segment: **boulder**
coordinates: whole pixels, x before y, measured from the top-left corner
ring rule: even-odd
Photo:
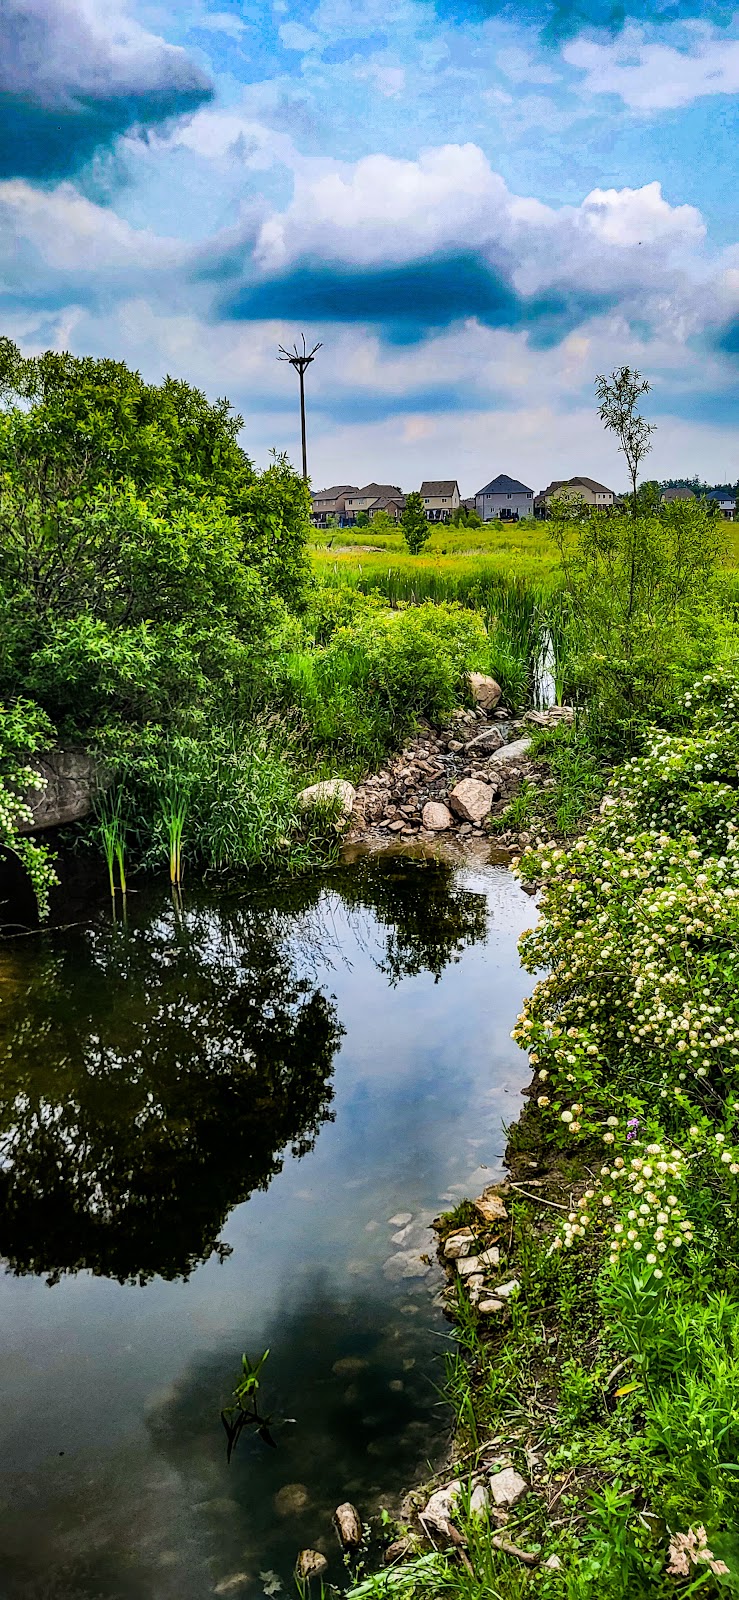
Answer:
[[[422,818],[423,826],[430,831],[435,832],[447,830],[452,826],[452,816],[446,805],[440,802],[429,801],[423,806]]]
[[[362,1539],[362,1523],[358,1511],[351,1502],[345,1502],[338,1506],[334,1514],[334,1523],[342,1548],[346,1550],[357,1549]]]
[[[500,1252],[498,1246],[492,1246],[480,1254],[479,1259],[481,1266],[488,1268],[499,1266],[500,1256]]]
[[[512,1467],[508,1467],[492,1475],[489,1480],[490,1490],[494,1504],[499,1509],[507,1510],[513,1507],[527,1491],[529,1487],[525,1479]]]
[[[322,1576],[328,1568],[328,1560],[321,1552],[308,1548],[300,1551],[296,1564],[296,1577],[303,1582],[309,1581],[313,1578]]]
[[[524,737],[503,745],[490,757],[490,768],[508,765],[524,758],[531,744],[531,738]]]
[[[490,786],[475,779],[467,778],[457,784],[450,794],[450,804],[453,811],[467,823],[481,823],[491,810],[494,791]]]
[[[475,702],[485,712],[494,710],[500,700],[502,689],[492,677],[477,673],[470,673],[469,678],[470,688]]]
[[[336,806],[343,817],[348,819],[353,809],[356,792],[354,786],[347,780],[333,778],[308,786],[298,794],[298,804],[302,810],[309,810],[313,808]]]
[[[466,751],[474,756],[480,754],[492,754],[503,746],[505,742],[504,737],[499,727],[491,724],[480,733],[475,735],[467,744]]]
[[[520,1284],[518,1280],[512,1279],[503,1284],[496,1286],[493,1293],[500,1299],[505,1301],[510,1299],[517,1295],[520,1289]]]
[[[477,1306],[477,1310],[484,1315],[491,1315],[497,1313],[503,1309],[503,1302],[493,1296],[489,1296],[480,1299]]]
[[[489,1493],[484,1483],[478,1482],[473,1489],[470,1499],[470,1513],[475,1516],[484,1516],[487,1512],[489,1505]]]
[[[23,797],[31,812],[33,821],[19,823],[18,833],[27,834],[68,824],[80,820],[90,813],[95,795],[110,784],[110,774],[86,751],[77,747],[53,750],[29,759],[28,765],[44,779],[45,786],[41,789],[29,791]]]

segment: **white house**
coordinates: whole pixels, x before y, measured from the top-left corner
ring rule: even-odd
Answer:
[[[505,474],[500,474],[475,495],[475,507],[483,522],[498,518],[505,520],[516,520],[533,515],[534,492],[529,487]]]
[[[706,499],[711,501],[717,504],[719,513],[725,520],[735,520],[736,510],[736,497],[723,490],[712,490],[706,495]]]

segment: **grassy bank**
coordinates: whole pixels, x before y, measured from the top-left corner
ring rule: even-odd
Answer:
[[[467,1473],[494,1454],[510,1458],[531,1486],[506,1523],[505,1538],[536,1559],[532,1566],[495,1548],[488,1523],[459,1515],[469,1539],[464,1564],[455,1551],[395,1572],[393,1592],[510,1600],[531,1593],[558,1600],[609,1600],[739,1592],[739,1244],[739,1020],[736,1003],[739,951],[739,684],[733,672],[705,674],[681,702],[681,729],[652,734],[642,754],[616,769],[597,819],[570,848],[532,851],[520,863],[521,876],[541,883],[540,920],[522,942],[523,961],[533,974],[544,972],[516,1025],[515,1036],[530,1055],[534,1076],[529,1107],[510,1135],[509,1221],[497,1230],[501,1280],[515,1276],[520,1285],[505,1322],[478,1315],[459,1287],[456,1320],[459,1354],[449,1361],[448,1392],[458,1419],[457,1447]],[[468,1223],[474,1214],[467,1204],[446,1220],[447,1229]]]

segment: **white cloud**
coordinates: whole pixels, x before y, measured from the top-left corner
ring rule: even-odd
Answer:
[[[406,81],[405,68],[389,65],[377,60],[364,67],[356,69],[355,78],[370,81],[374,86],[384,97],[389,98],[397,96],[404,90]]]
[[[680,49],[666,43],[647,41],[643,30],[630,25],[616,39],[603,42],[585,38],[577,38],[563,48],[563,59],[586,74],[580,87],[583,93],[592,95],[611,94],[619,96],[630,108],[640,111],[661,110],[687,106],[703,96],[739,93],[739,41],[706,29],[692,29],[695,39],[692,49]]]
[[[169,92],[204,92],[210,81],[182,50],[143,28],[128,14],[124,0],[4,0],[0,9],[0,92],[47,108],[80,109],[85,99],[106,100],[127,96],[160,95]]]
[[[161,274],[183,265],[187,248],[176,240],[162,238],[147,229],[136,229],[110,211],[87,200],[68,182],[50,191],[39,189],[22,180],[0,181],[0,284],[15,292],[33,293],[53,286],[56,279],[73,280],[77,288],[101,285],[112,274],[124,274],[129,282],[141,274]]]
[[[285,48],[291,50],[299,52],[306,52],[318,47],[322,44],[321,36],[302,24],[295,22],[288,22],[281,25],[278,30],[280,39]]]

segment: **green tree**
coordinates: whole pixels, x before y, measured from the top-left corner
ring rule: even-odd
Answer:
[[[401,525],[406,545],[412,554],[418,554],[430,536],[431,528],[426,517],[421,492],[414,491],[407,495],[405,507],[401,516]]]
[[[619,449],[626,459],[632,486],[632,510],[634,517],[638,514],[637,481],[640,462],[651,449],[651,437],[656,425],[647,423],[637,411],[638,401],[651,390],[651,385],[637,370],[624,366],[615,370],[608,376],[598,375],[595,381],[596,397],[599,403],[599,415],[606,429],[615,433],[619,441]]]

